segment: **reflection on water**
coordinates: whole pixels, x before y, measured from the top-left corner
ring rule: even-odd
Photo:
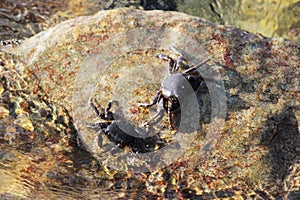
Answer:
[[[217,24],[232,25],[255,33],[257,32],[269,37],[275,37],[279,36],[291,39],[300,42],[300,0],[222,0],[208,0],[204,1],[192,0],[177,0],[177,7],[179,11],[205,18]]]
[[[300,0],[200,0],[177,0],[171,1],[145,0],[125,1],[121,0],[111,1],[107,0],[105,1],[101,1],[102,8],[109,9],[120,7],[130,7],[141,8],[147,10],[159,9],[162,10],[170,10],[183,12],[192,15],[204,18],[214,23],[225,25],[229,25],[236,26],[245,30],[255,33],[257,32],[269,37],[282,37],[294,40],[300,42]]]

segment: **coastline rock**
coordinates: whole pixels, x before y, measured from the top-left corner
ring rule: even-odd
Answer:
[[[47,173],[42,170],[33,173],[47,174],[48,179],[39,180],[41,184],[48,182],[50,186],[65,184],[80,188],[82,183],[87,184],[86,191],[92,192],[99,187],[96,182],[103,181],[102,188],[113,191],[119,189],[121,197],[133,197],[132,188],[151,197],[180,198],[222,198],[240,196],[247,198],[283,197],[299,192],[299,186],[295,185],[299,177],[291,168],[299,163],[300,135],[300,112],[299,85],[300,45],[288,40],[268,38],[232,27],[218,26],[199,18],[180,13],[156,11],[147,12],[129,9],[118,9],[98,13],[92,16],[81,17],[64,22],[27,40],[20,46],[4,50],[17,55],[20,61],[15,70],[22,77],[19,82],[25,85],[26,90],[22,96],[16,91],[21,88],[8,89],[2,81],[2,87],[13,96],[20,98],[1,102],[3,106],[30,100],[36,96],[36,101],[47,105],[33,102],[31,107],[43,108],[36,119],[33,115],[32,120],[40,119],[39,123],[32,123],[34,127],[25,129],[27,135],[43,133],[50,138],[49,148],[42,149],[41,152],[61,152],[60,157],[55,159],[55,163],[64,162],[63,167],[58,169],[49,167]],[[207,131],[212,129],[209,123],[205,123],[196,138],[192,141],[190,149],[176,162],[160,170],[155,171],[148,175],[123,174],[114,172],[111,174],[99,167],[96,174],[88,167],[75,164],[83,162],[73,157],[80,151],[67,142],[71,134],[70,128],[75,119],[93,120],[94,116],[87,104],[87,99],[96,95],[102,107],[113,97],[124,98],[126,102],[131,102],[125,108],[136,108],[132,103],[139,101],[150,101],[163,77],[162,70],[166,68],[166,63],[154,57],[160,53],[177,56],[169,48],[173,45],[186,52],[189,62],[195,65],[208,56],[212,59],[206,69],[211,70],[221,78],[226,96],[226,105],[220,103],[221,107],[215,109],[226,113],[218,113],[224,121],[221,127],[215,126],[215,134]],[[10,106],[10,115],[0,121],[7,121],[9,117],[15,118],[17,106]],[[32,117],[33,110],[27,109],[26,103],[19,104],[21,109],[20,113],[27,112]],[[129,113],[133,122],[143,122],[143,113],[138,113],[141,117],[134,118],[135,112]],[[211,147],[206,152],[203,146],[210,137],[215,137]],[[142,81],[146,72],[156,79],[152,82],[147,79],[146,86]],[[2,76],[10,78],[5,73],[10,72],[11,68],[2,69]],[[59,133],[63,139],[60,143],[56,140],[54,132]],[[48,111],[52,120],[42,120]],[[54,112],[52,107],[63,107],[60,112]],[[72,198],[84,197],[82,193],[75,193]],[[65,166],[76,167],[76,174]],[[46,124],[49,129],[35,128]],[[109,177],[106,183],[103,178],[104,174]],[[32,155],[37,148],[30,147]],[[2,141],[6,132],[1,130]],[[217,98],[212,91],[210,98]],[[4,142],[3,147],[9,148],[8,144]],[[37,146],[41,145],[42,140],[38,140]],[[70,123],[65,123],[63,119],[68,119]],[[201,153],[205,151],[204,157],[200,157]],[[48,130],[55,130],[51,135]],[[64,152],[64,144],[68,147]],[[56,184],[50,184],[54,179]],[[29,174],[34,172],[27,170]]]

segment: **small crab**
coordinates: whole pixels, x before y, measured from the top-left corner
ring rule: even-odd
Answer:
[[[133,124],[128,121],[120,114],[112,113],[110,110],[113,104],[119,106],[118,101],[109,101],[105,109],[101,109],[101,114],[98,109],[94,103],[94,99],[90,97],[89,104],[94,112],[100,119],[105,120],[105,122],[92,123],[88,123],[88,127],[99,130],[98,141],[98,145],[102,148],[102,136],[103,134],[107,136],[109,140],[116,144],[118,148],[123,148],[128,147],[132,152],[137,153],[142,153],[151,152],[161,148],[168,142],[160,138],[158,133],[152,136],[144,137],[150,134],[139,127]],[[129,134],[127,133],[118,126],[122,123],[122,127],[126,127],[126,131],[131,133]]]
[[[181,66],[184,59],[183,55],[174,47],[171,49],[180,55],[175,62],[171,57],[162,54],[158,55],[158,58],[168,61],[168,74],[163,81],[160,88],[154,97],[151,103],[138,103],[138,106],[142,107],[149,108],[156,104],[158,105],[157,113],[148,121],[143,125],[152,125],[158,123],[163,117],[165,111],[167,112],[169,120],[169,128],[174,130],[179,127],[178,117],[180,117],[180,106],[180,99],[184,98],[185,96],[189,95],[197,90],[207,88],[203,78],[201,77],[199,73],[193,73],[200,67],[210,60],[209,58],[205,60],[199,64],[182,72],[177,72]]]

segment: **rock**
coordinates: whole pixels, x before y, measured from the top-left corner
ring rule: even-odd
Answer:
[[[23,115],[19,115],[17,119],[15,121],[15,125],[17,125],[23,128],[28,131],[33,131],[34,129],[34,127],[32,123],[29,118]]]
[[[66,158],[65,154],[72,154],[73,149],[72,145],[76,147],[76,139],[74,135],[76,132],[70,123],[70,116],[63,106],[57,105],[55,106],[49,102],[44,94],[42,94],[39,87],[32,88],[28,88],[27,78],[19,73],[18,67],[24,67],[21,61],[11,54],[0,52],[0,68],[1,92],[0,105],[2,113],[0,120],[0,140],[1,158],[0,177],[4,180],[0,187],[0,194],[1,198],[8,199],[43,198],[44,193],[34,194],[37,189],[42,187],[50,179],[54,185],[55,181],[46,177],[54,171],[63,171],[64,168],[68,168],[68,164],[72,163],[71,158]],[[88,155],[83,156],[92,160]],[[58,177],[52,176],[53,180]],[[44,188],[41,190],[45,191],[48,189]],[[75,155],[80,156],[80,152]]]
[[[300,115],[299,102],[299,86],[300,46],[296,43],[282,39],[268,38],[232,27],[218,26],[199,18],[180,13],[156,11],[147,12],[129,9],[118,9],[98,13],[92,16],[81,17],[64,22],[27,40],[20,46],[5,50],[19,56],[23,64],[16,69],[27,79],[27,88],[34,94],[45,95],[52,106],[63,105],[72,116],[83,141],[94,156],[101,157],[97,152],[104,149],[97,145],[98,133],[81,127],[79,122],[92,122],[97,120],[87,103],[88,99],[95,96],[99,105],[103,108],[111,98],[119,99],[123,107],[125,116],[138,125],[150,118],[149,114],[136,107],[135,103],[141,101],[149,102],[159,87],[167,68],[167,63],[154,57],[161,52],[175,58],[177,54],[171,51],[170,47],[175,46],[184,52],[187,59],[186,64],[196,65],[210,56],[210,62],[200,71],[206,80],[211,95],[207,105],[212,107],[209,120],[201,125],[201,130],[190,140],[188,134],[180,139],[188,141],[186,151],[169,155],[171,157],[182,156],[177,160],[162,169],[157,169],[152,172],[153,179],[137,177],[132,173],[127,177],[139,180],[148,189],[142,193],[162,197],[179,198],[183,196],[210,198],[234,197],[238,195],[261,198],[282,197],[294,192],[286,181],[291,166],[299,161],[300,135],[299,121]],[[50,174],[58,183],[62,175],[68,185],[85,183],[90,191],[95,185],[86,180],[101,180],[102,171],[95,175],[90,171],[81,169],[83,179],[72,179],[68,170],[60,175],[52,170]],[[127,191],[126,184],[118,179],[109,189],[119,189]],[[113,164],[123,164],[113,154],[101,160],[104,165],[111,160],[116,159]],[[139,155],[126,156],[128,163],[138,161]],[[62,156],[61,160],[70,159],[70,154]],[[75,158],[72,163],[82,162]],[[51,150],[56,151],[54,146],[50,144]],[[56,120],[55,129],[59,126]],[[164,188],[163,192],[157,188]]]
[[[0,107],[0,119],[6,118],[9,114],[9,112],[5,107],[1,106]]]

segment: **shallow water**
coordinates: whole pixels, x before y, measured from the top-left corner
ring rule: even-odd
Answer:
[[[299,42],[300,36],[300,1],[296,0],[219,0],[208,0],[204,1],[192,0],[177,0],[177,7],[178,11],[205,18],[215,23],[219,24],[236,26],[242,29],[255,33],[257,32],[269,37],[285,37]]]
[[[154,9],[173,10],[204,18],[216,24],[229,25],[235,26],[248,31],[256,33],[257,32],[269,37],[282,37],[294,40],[299,42],[300,34],[300,2],[297,0],[221,0],[185,0],[165,1],[141,1],[142,3],[137,3],[140,1],[133,1],[133,3],[124,3],[124,1],[119,0],[115,1],[102,1],[102,7],[106,7],[108,9],[124,6],[129,7],[139,7],[147,10]]]

